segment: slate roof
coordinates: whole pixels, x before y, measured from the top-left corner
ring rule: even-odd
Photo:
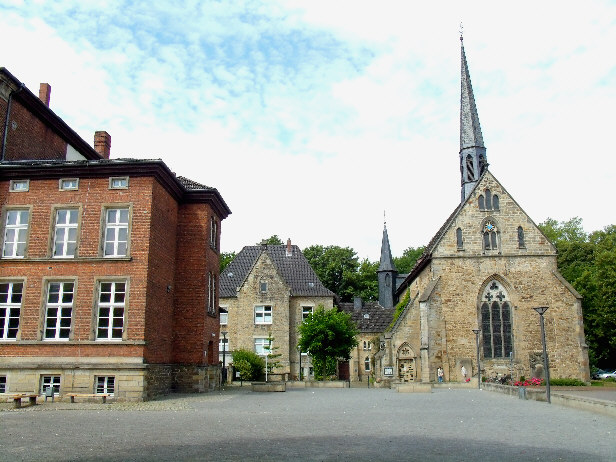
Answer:
[[[363,302],[361,308],[355,309],[353,303],[339,303],[338,307],[342,311],[351,315],[351,318],[356,324],[361,333],[384,332],[391,323],[393,319],[395,308],[384,308],[377,302]]]
[[[260,256],[265,251],[276,267],[281,277],[289,287],[292,296],[318,296],[333,297],[334,293],[327,289],[322,283],[297,245],[291,245],[291,255],[287,256],[287,245],[260,245],[244,247],[220,275],[220,298],[237,297],[237,288],[242,286]]]

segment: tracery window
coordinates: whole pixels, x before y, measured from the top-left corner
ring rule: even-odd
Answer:
[[[483,246],[484,250],[498,250],[498,230],[495,224],[492,220],[487,220],[484,224],[482,231],[483,239]]]
[[[482,296],[481,309],[481,320],[483,344],[483,354],[485,358],[508,358],[512,350],[512,345],[511,304],[507,292],[498,281],[494,280],[487,285]]]

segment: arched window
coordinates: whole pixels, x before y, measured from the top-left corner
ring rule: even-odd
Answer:
[[[485,358],[508,358],[512,350],[511,304],[506,291],[498,281],[492,280],[487,286],[483,293],[480,314],[481,318],[483,353]]]
[[[480,195],[478,199],[479,209],[481,210],[485,210],[485,200],[483,195]]]
[[[391,287],[391,275],[388,273],[386,273],[385,276],[385,286],[387,287]]]
[[[492,206],[493,210],[499,210],[499,199],[498,195],[494,194],[492,198]]]
[[[522,227],[523,226],[519,226],[517,230],[518,236],[518,247],[521,248],[525,248],[524,231]]]
[[[369,372],[370,370],[370,358],[367,356],[364,361],[364,367],[366,372]]]
[[[467,181],[473,181],[475,180],[474,169],[474,165],[472,156],[469,153],[466,158],[466,167]]]
[[[485,192],[485,205],[487,210],[491,210],[492,208],[492,198],[491,191],[488,189],[486,189]]]
[[[367,350],[367,343],[364,339],[363,344],[363,350]]]
[[[461,228],[457,228],[456,231],[457,247],[458,249],[462,249],[463,247],[463,234]]]
[[[479,173],[481,176],[484,172],[486,168],[486,164],[484,156],[481,153],[479,156]]]
[[[482,231],[483,239],[483,246],[484,250],[498,250],[498,230],[496,226],[493,221],[489,220],[484,223]]]

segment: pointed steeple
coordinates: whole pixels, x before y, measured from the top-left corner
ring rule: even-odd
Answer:
[[[396,271],[391,253],[386,224],[384,222],[384,227],[382,240],[380,264],[377,271],[379,292],[379,304],[385,308],[392,308],[394,305],[394,297],[396,286],[397,271]]]
[[[460,117],[460,160],[461,182],[461,201],[464,201],[479,179],[488,166],[485,148],[480,125],[465,53],[463,41],[463,37],[461,35],[461,94]]]

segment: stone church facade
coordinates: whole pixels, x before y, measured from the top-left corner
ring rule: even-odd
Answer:
[[[479,346],[483,377],[504,376],[519,377],[543,376],[542,345],[539,316],[533,307],[548,306],[545,316],[546,340],[551,376],[555,378],[574,378],[589,382],[588,350],[585,341],[580,294],[558,273],[556,250],[532,220],[488,169],[488,164],[464,50],[462,43],[462,81],[460,137],[461,202],[437,232],[412,270],[402,282],[381,290],[391,290],[393,301],[402,300],[406,303],[400,315],[382,334],[374,358],[376,379],[383,382],[435,382],[438,367],[443,367],[446,381],[462,381],[461,369],[464,365],[469,377],[477,374],[477,339]],[[379,281],[396,281],[395,267],[380,262]],[[472,329],[479,329],[478,338]]]

